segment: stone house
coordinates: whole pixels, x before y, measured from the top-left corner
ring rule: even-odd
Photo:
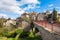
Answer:
[[[18,27],[24,30],[25,31],[29,31],[30,27],[30,25],[28,21],[26,21],[29,17],[30,16],[26,13],[23,13],[21,16],[16,19],[16,24],[17,26],[15,27]]]
[[[16,27],[22,27],[22,23],[23,19],[21,17],[17,17],[19,18],[16,18]]]
[[[58,12],[57,18],[58,16],[58,20],[60,23],[60,14]]]
[[[49,21],[53,21],[54,23],[53,18],[53,13],[49,14],[51,17],[49,19]],[[58,22],[60,22],[60,14],[58,12],[57,15]]]
[[[23,28],[25,32],[28,32],[30,29],[30,25],[27,21],[23,20],[25,21],[22,21],[22,30]]]
[[[29,17],[29,14],[25,13],[24,12],[21,16],[21,18]]]
[[[47,10],[46,12],[40,13],[37,15],[37,20],[47,20],[48,15],[50,15],[50,12]]]
[[[50,11],[47,10],[45,13],[46,17],[47,16],[51,14]]]
[[[34,12],[30,13],[29,15],[31,19],[32,20],[36,20],[36,18],[38,13]]]
[[[42,13],[39,13],[37,16],[37,20],[40,21],[40,20],[44,20],[44,16],[46,16]]]
[[[60,22],[60,17],[58,17],[58,21]]]
[[[12,19],[7,19],[4,23],[5,27],[6,26],[16,25],[16,21]]]
[[[27,30],[28,32],[30,28],[30,24],[25,20],[20,17],[16,19],[16,27],[18,27],[22,29],[27,32]]]

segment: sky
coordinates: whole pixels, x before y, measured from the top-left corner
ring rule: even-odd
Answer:
[[[25,12],[29,12],[27,13],[32,12],[34,11],[35,12],[46,12],[44,11],[49,10],[51,12],[52,12],[54,7],[58,12],[59,14],[60,12],[60,0],[0,0],[0,17],[4,16],[2,17],[6,18],[10,18],[14,19],[18,17]]]

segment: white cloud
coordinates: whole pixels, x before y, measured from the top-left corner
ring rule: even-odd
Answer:
[[[24,10],[28,10],[31,9],[40,8],[40,6],[36,6],[35,4],[30,4],[26,7],[22,9]]]
[[[4,12],[8,12],[11,13],[9,12],[14,13],[20,14],[24,12],[24,10],[22,10],[19,6],[20,4],[15,0],[0,0],[0,11]]]
[[[22,4],[32,4],[30,3],[35,4],[39,4],[41,3],[37,0],[21,0],[20,3],[20,4],[24,5]]]
[[[60,8],[60,7],[56,7],[56,8]]]
[[[20,3],[20,5],[28,4],[28,6],[24,8],[23,9],[23,10],[27,10],[36,8],[40,8],[40,6],[36,6],[36,4],[40,4],[41,3],[37,0],[21,0]]]
[[[9,17],[5,14],[0,13],[0,19],[2,17],[7,18]]]
[[[38,4],[39,4],[41,3],[37,0],[21,0],[20,2],[22,5],[27,4],[28,4],[28,6],[22,9],[27,10],[37,8],[38,8],[40,7],[35,5]]]
[[[19,5],[19,3],[15,0],[0,0],[0,4],[1,3],[5,5],[14,6]]]
[[[60,12],[58,12],[59,13],[60,15]]]
[[[33,9],[35,8],[35,5],[30,4],[26,7],[22,9],[26,10]]]
[[[37,0],[22,0],[18,2],[19,1],[13,0],[0,0],[0,11],[5,12],[13,13],[20,14],[21,14],[25,12],[26,8],[31,9],[35,8],[36,3],[37,4],[39,4],[41,3]],[[22,8],[19,7],[25,4],[28,4],[28,8],[27,6],[25,9],[24,11]],[[31,6],[30,4],[34,4],[34,7],[33,5]]]
[[[60,14],[60,10],[57,10],[59,14]]]
[[[50,7],[55,6],[52,4],[47,5]]]

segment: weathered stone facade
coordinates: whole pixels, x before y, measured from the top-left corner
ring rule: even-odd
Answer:
[[[44,20],[45,15],[43,13],[39,13],[37,16],[37,20],[40,21],[40,20]]]
[[[32,20],[36,20],[36,18],[38,13],[34,12],[30,13],[29,15],[31,19]]]
[[[28,22],[24,21],[22,21],[22,29],[23,27],[24,31],[26,31],[26,32],[30,30],[30,24]]]

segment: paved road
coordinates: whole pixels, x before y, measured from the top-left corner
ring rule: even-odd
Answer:
[[[52,24],[46,21],[33,21],[38,25],[51,31],[52,32],[54,32],[60,34],[60,27],[59,23],[56,23]]]

